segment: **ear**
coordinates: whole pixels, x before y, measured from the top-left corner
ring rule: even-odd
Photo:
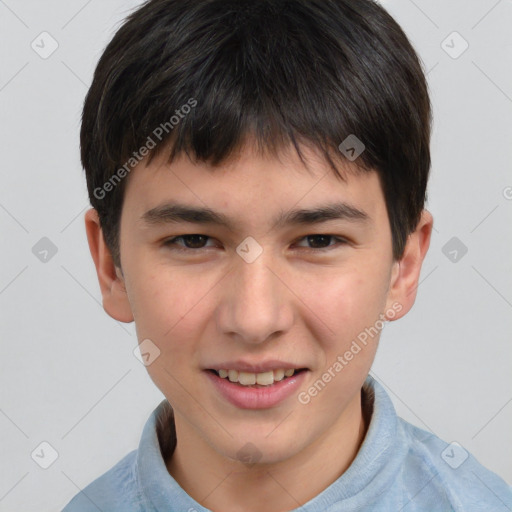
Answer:
[[[408,236],[403,255],[400,260],[393,263],[390,287],[387,298],[386,311],[393,311],[393,316],[386,314],[386,319],[391,321],[403,317],[412,307],[415,301],[420,274],[423,261],[429,248],[433,224],[433,217],[427,210],[423,210],[420,220],[414,232]]]
[[[128,323],[134,320],[125,285],[121,269],[115,266],[110,251],[105,242],[97,211],[93,208],[87,211],[85,215],[85,224],[89,247],[95,265],[102,296],[104,309],[111,317],[119,321]]]

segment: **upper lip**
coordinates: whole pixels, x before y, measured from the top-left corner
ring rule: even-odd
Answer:
[[[277,360],[268,360],[256,363],[257,362],[250,362],[242,360],[237,360],[235,361],[228,361],[208,367],[207,369],[220,370],[220,369],[241,371],[251,373],[261,373],[281,369],[293,369],[298,370],[307,368],[303,365],[298,365],[295,363]]]

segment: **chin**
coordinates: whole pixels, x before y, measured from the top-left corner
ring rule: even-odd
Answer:
[[[270,465],[279,463],[295,455],[302,447],[297,444],[297,439],[288,435],[283,431],[281,437],[274,432],[269,437],[268,433],[257,435],[250,435],[246,432],[235,440],[230,441],[229,445],[219,451],[222,455],[234,460],[242,463],[248,467],[254,468],[259,465]],[[291,443],[290,439],[295,439]]]

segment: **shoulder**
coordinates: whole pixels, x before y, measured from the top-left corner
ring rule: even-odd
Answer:
[[[418,488],[425,480],[425,491],[441,501],[450,503],[451,508],[446,510],[463,511],[512,511],[512,487],[505,482],[502,478],[485,467],[461,445],[455,442],[448,443],[431,433],[417,427],[399,418],[399,424],[409,446],[402,473],[402,478],[411,483],[412,488]]]
[[[88,485],[80,492],[74,496],[72,500],[66,505],[62,512],[85,512],[101,510],[112,512],[141,512],[145,509],[139,491],[136,470],[137,449],[129,453],[111,468]]]

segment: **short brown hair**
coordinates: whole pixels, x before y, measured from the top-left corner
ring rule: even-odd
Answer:
[[[321,149],[336,173],[337,169],[331,157],[342,141],[352,134],[364,143],[365,149],[356,162],[363,170],[376,170],[380,178],[390,220],[395,260],[401,258],[408,234],[415,229],[424,206],[430,163],[431,107],[426,80],[419,58],[404,32],[382,6],[371,0],[168,0],[149,0],[129,15],[106,48],[100,59],[84,104],[80,138],[82,163],[85,170],[91,204],[98,212],[105,239],[116,264],[120,267],[119,228],[125,180],[120,178],[130,172],[126,164],[159,126],[164,128],[155,148],[149,151],[149,161],[165,147],[169,148],[169,161],[183,151],[199,160],[219,165],[242,143],[248,134],[254,134],[262,149],[273,152],[292,143],[300,154],[300,144],[305,142]]]

